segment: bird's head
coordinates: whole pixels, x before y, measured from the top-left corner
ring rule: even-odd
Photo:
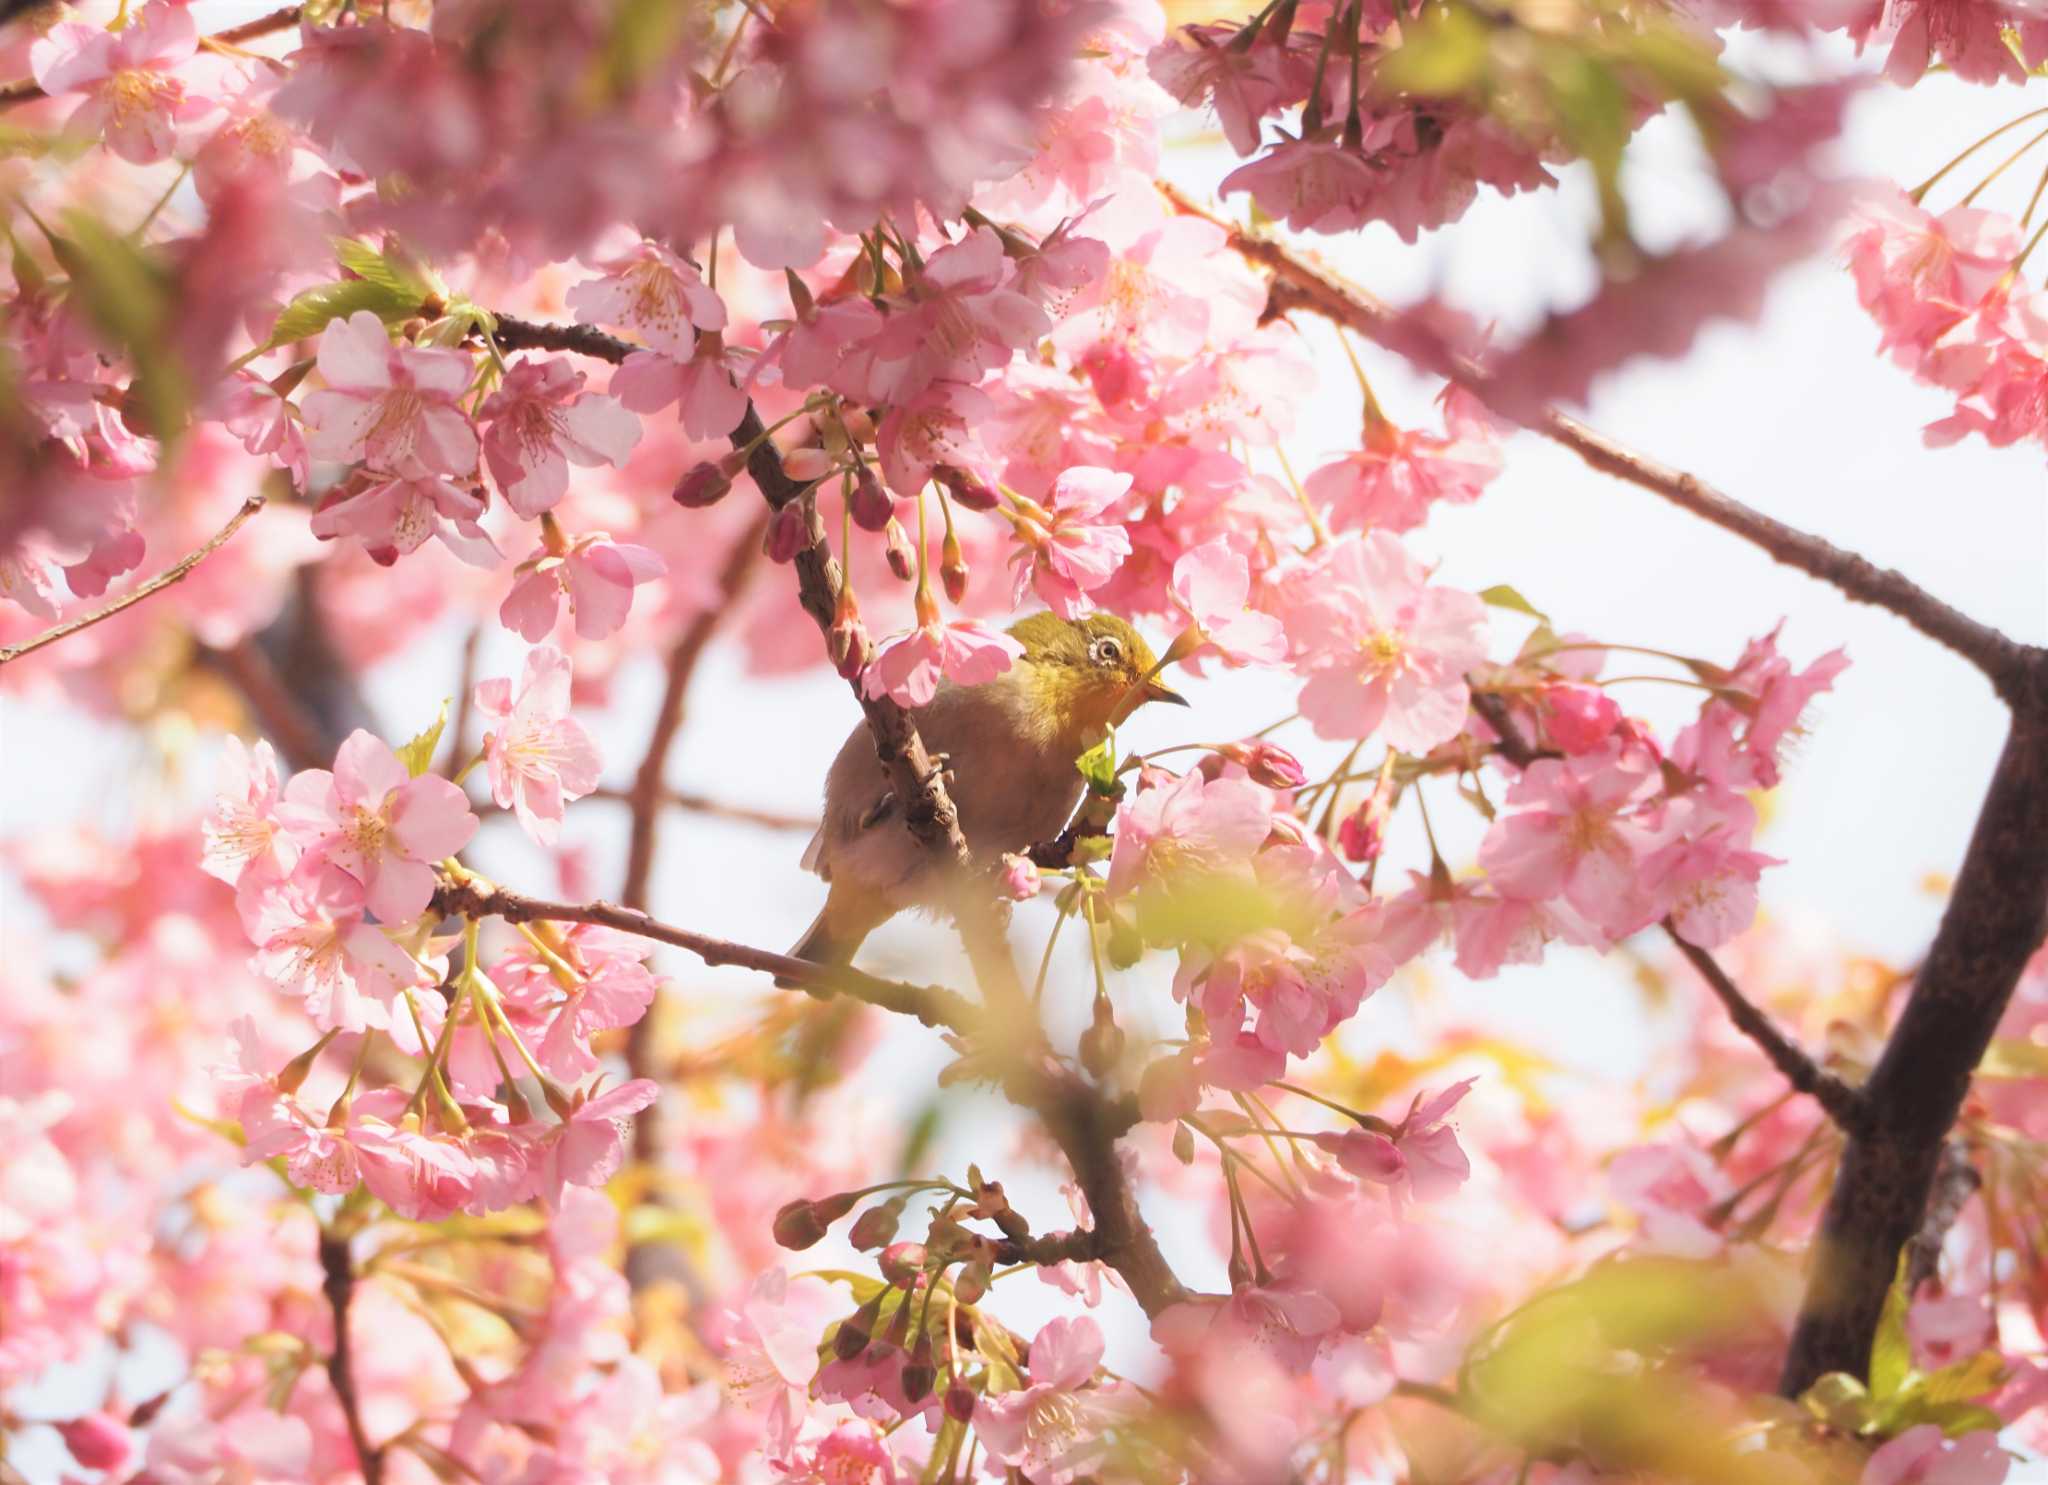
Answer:
[[[1158,700],[1186,706],[1186,700],[1156,679],[1156,656],[1139,633],[1125,620],[1102,612],[1071,621],[1049,612],[1032,615],[1010,627],[1009,634],[1024,646],[1033,712],[1042,718],[1047,730],[1063,736],[1098,736],[1107,728],[1122,722],[1141,705]]]

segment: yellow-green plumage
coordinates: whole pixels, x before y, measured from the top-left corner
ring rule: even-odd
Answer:
[[[1181,700],[1149,678],[1156,657],[1128,622],[1103,613],[1072,621],[1044,612],[1015,623],[1008,632],[1024,647],[1024,656],[993,682],[967,688],[943,681],[931,703],[912,714],[928,752],[945,756],[949,788],[966,841],[977,860],[987,863],[1057,836],[1079,802],[1083,786],[1074,761],[1114,725],[1149,700]],[[944,892],[944,867],[909,833],[864,724],[848,736],[826,778],[824,819],[803,860],[831,885],[825,907],[791,954],[821,963],[846,964],[872,929],[906,908],[937,906]]]

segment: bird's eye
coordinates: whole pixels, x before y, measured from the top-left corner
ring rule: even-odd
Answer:
[[[1093,646],[1093,656],[1097,663],[1111,665],[1120,663],[1123,657],[1122,647],[1118,641],[1112,638],[1101,638]]]

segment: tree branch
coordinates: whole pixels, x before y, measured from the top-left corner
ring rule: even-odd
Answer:
[[[1927,1222],[1945,1143],[2024,966],[2048,931],[2048,673],[2019,704],[1935,938],[1879,1060],[1861,1091],[1871,1125],[1848,1140],[1815,1246],[1815,1265],[1779,1384],[1784,1395],[1797,1397],[1828,1371],[1867,1376],[1872,1342],[1902,1251]]]
[[[1983,1185],[1983,1177],[1972,1161],[1969,1146],[1961,1140],[1951,1140],[1944,1146],[1922,1224],[1909,1245],[1906,1282],[1909,1295],[1936,1275],[1940,1254],[1947,1236],[1970,1198]]]
[[[826,966],[679,928],[656,920],[641,910],[604,902],[573,904],[536,899],[502,889],[463,882],[442,884],[435,897],[435,909],[445,914],[470,918],[497,917],[509,923],[541,921],[580,922],[613,929],[681,948],[712,965],[728,965],[758,970],[820,994],[840,994],[913,1018],[927,1025],[963,1032],[971,1030],[981,1017],[969,1001],[950,990],[883,980],[856,970]]]
[[[203,41],[232,46],[286,29],[298,23],[301,18],[302,7],[290,6],[205,37]],[[49,95],[31,79],[23,80],[0,87],[0,110],[35,101]]]
[[[112,617],[164,588],[181,580],[232,537],[241,526],[264,506],[265,498],[261,493],[247,498],[225,526],[198,548],[158,575],[94,611],[59,624],[20,644],[0,648],[0,665],[4,665],[75,633]]]
[[[370,1443],[362,1421],[352,1368],[349,1317],[355,1279],[349,1241],[323,1228],[319,1239],[318,1254],[323,1273],[323,1291],[331,1310],[334,1339],[326,1367],[330,1384],[343,1413],[349,1436],[356,1453],[365,1485],[382,1485],[384,1456]]]
[[[1757,1044],[1794,1089],[1815,1099],[1838,1127],[1850,1133],[1868,1126],[1868,1110],[1861,1093],[1817,1064],[1811,1056],[1785,1036],[1761,1009],[1748,999],[1710,952],[1685,940],[1669,917],[1660,925],[1722,1003],[1736,1027]]]
[[[1640,487],[1761,548],[1775,560],[1828,583],[1853,600],[1886,609],[1975,665],[2009,701],[2047,652],[2016,642],[1996,629],[1973,620],[1898,573],[1756,511],[1691,475],[1641,455],[1564,413],[1551,408],[1533,420],[1513,419],[1574,453],[1593,468]],[[1406,357],[1413,347],[1400,330],[1397,313],[1382,301],[1279,241],[1252,234],[1205,210],[1173,186],[1160,182],[1157,186],[1178,212],[1205,220],[1227,232],[1230,248],[1274,273],[1269,315],[1303,307]],[[1493,407],[1489,378],[1479,365],[1461,358],[1448,366],[1431,367]]]
[[[1685,940],[1668,917],[1659,925],[1721,1000],[1736,1027],[1755,1042],[1795,1090],[1815,1098],[1837,1126],[1848,1132],[1861,1126],[1865,1119],[1863,1095],[1819,1064],[1787,1036],[1737,986],[1708,951]],[[1520,769],[1538,760],[1562,756],[1552,751],[1535,747],[1522,735],[1500,694],[1475,688],[1471,692],[1471,706],[1495,731],[1499,755]]]

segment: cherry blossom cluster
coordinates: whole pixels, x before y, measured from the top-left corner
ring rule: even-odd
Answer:
[[[1976,433],[1995,447],[2048,439],[2048,298],[2019,275],[2023,236],[2018,223],[1995,211],[1959,205],[1937,216],[1894,191],[1870,201],[1844,245],[1860,303],[1882,329],[1881,348],[1919,379],[1954,397],[1955,411],[1924,429],[1928,444],[1947,444]]]

